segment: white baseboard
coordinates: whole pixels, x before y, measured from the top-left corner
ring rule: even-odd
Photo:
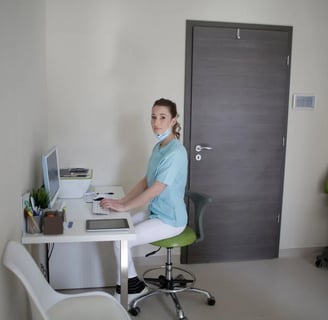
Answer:
[[[279,252],[279,258],[294,257],[312,257],[317,255],[320,254],[323,249],[323,247],[308,247],[306,248],[292,248],[280,249]]]
[[[288,258],[297,257],[312,258],[322,253],[323,247],[310,247],[308,248],[288,248],[279,250],[279,258]],[[166,253],[164,249],[152,256],[147,257],[143,256],[134,256],[134,260],[137,266],[148,266],[152,267],[153,266],[164,265],[166,260]],[[180,255],[178,251],[173,253],[172,258],[174,264],[180,264]]]

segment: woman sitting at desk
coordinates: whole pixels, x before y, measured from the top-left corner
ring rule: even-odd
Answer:
[[[103,199],[100,204],[102,207],[121,212],[128,211],[149,204],[149,212],[143,212],[132,214],[132,220],[134,224],[136,236],[136,240],[129,241],[128,280],[128,287],[129,301],[148,291],[144,283],[138,277],[131,254],[131,248],[178,235],[183,231],[187,223],[187,213],[184,198],[187,176],[188,159],[186,150],[179,140],[181,127],[177,121],[178,116],[177,111],[176,104],[169,100],[163,98],[156,101],[152,107],[151,122],[152,129],[159,141],[154,147],[150,158],[148,164],[146,175],[126,196],[121,199]],[[117,278],[116,295],[120,295],[120,241],[114,243],[114,248],[117,264]]]

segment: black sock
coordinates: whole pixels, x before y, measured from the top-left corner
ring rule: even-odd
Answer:
[[[136,277],[128,279],[128,294],[132,294],[139,293],[145,288],[145,285],[143,281],[141,281],[136,275]],[[121,292],[121,287],[120,285],[116,285],[116,293],[120,294]]]

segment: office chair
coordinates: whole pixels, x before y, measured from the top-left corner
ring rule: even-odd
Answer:
[[[48,283],[35,262],[29,253],[21,243],[11,241],[7,244],[3,258],[3,264],[17,276],[24,286],[28,294],[33,320],[70,320],[74,319],[85,320],[89,319],[98,320],[107,320],[111,319],[120,320],[130,320],[129,314],[113,296],[104,292],[89,292],[77,294],[63,294],[55,291]]]
[[[176,293],[187,291],[204,295],[207,299],[208,305],[214,305],[216,301],[214,297],[209,292],[202,289],[195,288],[194,285],[196,278],[194,274],[189,271],[172,265],[172,249],[187,246],[193,243],[202,241],[204,237],[202,222],[203,215],[206,207],[212,200],[212,198],[204,194],[193,192],[187,192],[186,197],[190,199],[194,205],[194,230],[188,225],[183,232],[177,236],[151,243],[151,244],[160,248],[146,256],[156,253],[162,247],[167,248],[167,254],[165,266],[150,269],[145,271],[142,278],[151,291],[131,301],[129,312],[135,317],[140,311],[138,304],[143,300],[154,295],[161,294],[166,294],[171,297],[175,305],[178,319],[187,319],[181,306]]]

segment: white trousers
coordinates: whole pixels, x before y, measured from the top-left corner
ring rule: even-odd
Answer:
[[[149,219],[148,216],[150,214],[143,212],[139,212],[131,215],[135,230],[136,235],[136,239],[132,241],[128,241],[128,278],[132,278],[138,275],[137,274],[131,252],[131,248],[141,245],[164,239],[175,236],[181,233],[185,228],[185,226],[181,227],[174,227],[164,223],[164,222],[157,218],[153,219]],[[120,241],[114,241],[114,251],[116,259],[117,269],[117,284],[120,285]]]

